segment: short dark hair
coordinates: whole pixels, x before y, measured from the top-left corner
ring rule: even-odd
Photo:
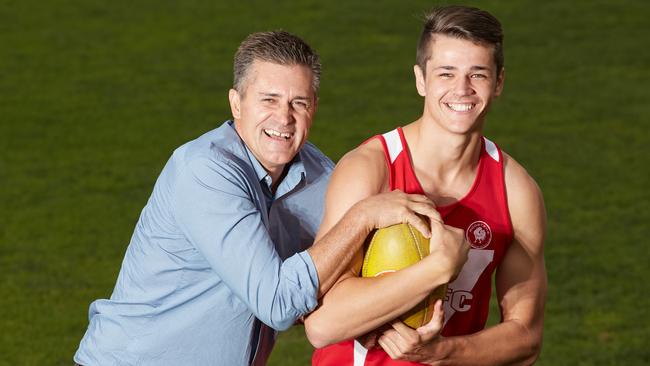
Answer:
[[[251,33],[240,45],[234,56],[233,74],[234,72],[233,88],[243,95],[245,91],[245,83],[251,66],[255,60],[270,62],[282,65],[303,65],[309,67],[312,72],[312,86],[314,93],[318,93],[321,69],[320,57],[314,51],[304,40],[288,32],[281,30],[274,31]]]
[[[486,11],[473,7],[453,5],[435,7],[426,15],[424,27],[419,40],[416,57],[416,63],[425,73],[426,69],[426,63],[430,57],[431,43],[434,35],[439,34],[471,41],[480,44],[493,47],[494,59],[498,75],[504,66],[503,43],[503,32],[500,22],[492,15]]]

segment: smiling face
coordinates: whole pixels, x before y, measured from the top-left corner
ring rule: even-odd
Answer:
[[[475,131],[481,128],[486,114],[493,99],[501,93],[503,86],[503,71],[498,76],[492,48],[465,40],[437,34],[433,37],[430,49],[431,55],[426,64],[426,74],[421,70],[419,66],[415,65],[416,86],[419,94],[425,97],[425,102],[423,118],[432,120],[444,129],[452,133],[463,134]]]
[[[231,111],[235,121],[235,129],[244,142],[275,182],[282,173],[284,166],[292,160],[306,141],[315,111],[317,102],[315,93],[312,87],[312,71],[305,65],[282,65],[256,60],[247,73],[243,95],[232,88],[229,93]]]

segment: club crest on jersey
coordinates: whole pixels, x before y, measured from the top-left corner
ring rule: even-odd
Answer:
[[[491,229],[488,224],[482,221],[475,221],[467,228],[466,233],[466,238],[470,244],[472,248],[477,249],[482,249],[486,247],[490,244],[492,237],[492,233]]]

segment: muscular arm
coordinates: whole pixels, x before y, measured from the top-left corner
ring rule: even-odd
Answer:
[[[308,250],[318,272],[319,284],[319,297],[325,294],[347,270],[350,264],[361,263],[354,255],[360,252],[364,240],[373,229],[408,222],[426,235],[430,235],[430,226],[421,216],[439,217],[431,201],[424,196],[418,195],[409,195],[399,192],[394,192],[374,195],[382,190],[376,183],[381,181],[369,175],[375,171],[368,166],[376,163],[363,151],[364,144],[360,151],[355,151],[343,158],[333,173],[327,192],[325,214],[314,245]]]
[[[353,260],[329,292],[325,295],[319,308],[307,317],[305,324],[308,339],[316,348],[361,335],[401,315],[417,304],[434,288],[448,281],[454,275],[452,268],[456,263],[447,256],[431,255],[415,265],[391,274],[374,278],[358,278],[362,260],[362,244],[366,236],[355,237],[359,245],[355,251],[349,253]],[[335,224],[348,210],[361,200],[386,189],[387,175],[383,154],[372,142],[348,154],[338,165],[331,179],[326,199],[325,216],[319,235],[337,230],[339,224]],[[451,237],[453,232],[444,228],[437,213],[434,209],[431,213],[433,235],[440,237]]]
[[[543,326],[543,315],[546,296],[547,280],[543,254],[543,244],[546,227],[546,216],[541,193],[537,185],[524,169],[511,158],[506,156],[506,181],[509,205],[514,231],[514,240],[507,252],[496,274],[496,289],[502,316],[502,323],[471,335],[444,338],[439,336],[431,343],[422,347],[415,352],[410,351],[401,354],[390,356],[435,365],[531,365],[537,358],[541,349]]]

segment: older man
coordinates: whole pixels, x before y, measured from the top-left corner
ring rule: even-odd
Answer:
[[[303,40],[285,31],[252,34],[239,46],[234,63],[234,87],[228,95],[234,119],[175,150],[156,182],[152,195],[142,212],[124,259],[112,297],[92,302],[89,313],[89,327],[74,357],[75,362],[82,365],[260,365],[265,363],[274,341],[274,331],[287,328],[317,305],[318,297],[327,291],[347,266],[362,241],[372,229],[398,222],[410,222],[426,233],[430,229],[418,215],[435,216],[436,212],[427,197],[395,193],[370,198],[353,207],[335,228],[310,248],[321,219],[323,197],[332,164],[317,148],[306,142],[316,108],[320,73],[320,59]]]

